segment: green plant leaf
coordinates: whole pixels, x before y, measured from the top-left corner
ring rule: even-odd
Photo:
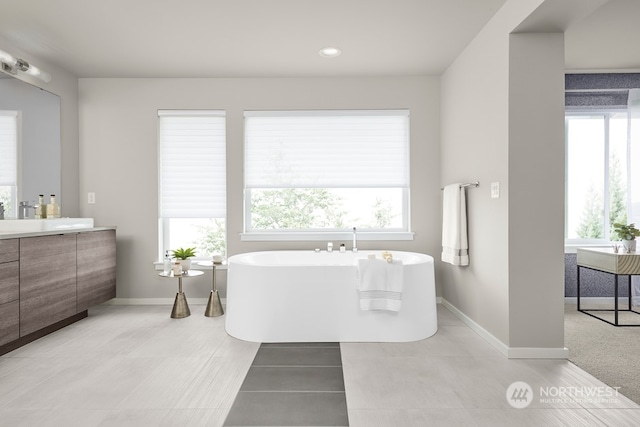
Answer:
[[[183,260],[195,256],[195,249],[197,248],[193,247],[195,248],[179,248],[171,251],[174,258]]]

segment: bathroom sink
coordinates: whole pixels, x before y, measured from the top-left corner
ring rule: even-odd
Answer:
[[[14,219],[0,220],[0,233],[13,232],[28,232],[41,231],[62,230],[77,229],[94,228],[94,222],[93,218],[51,218],[49,219]]]

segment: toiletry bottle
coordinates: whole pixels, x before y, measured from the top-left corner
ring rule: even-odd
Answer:
[[[60,210],[59,206],[56,202],[55,195],[51,194],[50,198],[50,202],[51,203],[47,204],[46,213],[47,218],[59,218],[60,216]]]
[[[171,258],[170,257],[169,252],[167,249],[163,262],[163,270],[165,274],[169,274],[171,272],[172,268]]]
[[[45,219],[46,217],[46,206],[44,200],[44,195],[40,194],[39,196],[38,203],[35,207],[35,213],[34,218],[37,219]]]
[[[175,261],[177,262],[173,265],[173,274],[174,276],[178,276],[182,275],[183,272],[181,264],[179,261]]]
[[[333,250],[333,244],[332,242],[328,242],[327,245],[327,252],[332,252]]]
[[[346,248],[345,244],[341,244],[339,248],[339,249],[341,253],[345,253],[346,252]]]

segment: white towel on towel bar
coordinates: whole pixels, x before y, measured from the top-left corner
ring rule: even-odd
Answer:
[[[365,311],[372,310],[384,310],[397,312],[400,311],[402,303],[403,279],[403,264],[401,260],[395,260],[390,263],[382,259],[359,259],[358,263],[359,285],[360,309]]]
[[[441,257],[442,261],[458,266],[464,266],[469,265],[467,230],[467,222],[466,207],[465,190],[460,183],[456,183],[445,186],[443,193],[443,206],[442,251]]]

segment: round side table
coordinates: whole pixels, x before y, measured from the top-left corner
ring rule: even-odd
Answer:
[[[195,270],[189,270],[179,275],[174,275],[173,272],[166,273],[164,272],[158,273],[160,277],[171,278],[178,278],[178,289],[171,314],[171,318],[184,318],[190,316],[190,311],[186,297],[183,291],[183,284],[182,282],[183,278],[195,277],[205,274],[201,271]]]

